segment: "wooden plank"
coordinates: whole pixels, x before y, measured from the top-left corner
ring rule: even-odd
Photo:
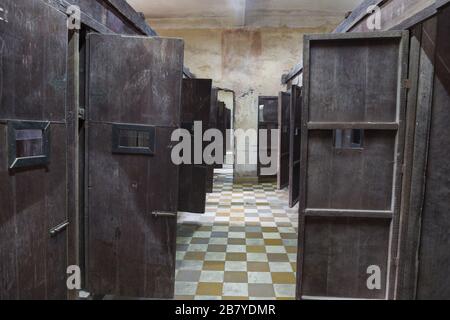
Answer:
[[[66,221],[67,217],[67,135],[65,106],[67,70],[66,65],[68,41],[67,37],[66,16],[40,1],[7,1],[2,2],[1,8],[8,13],[8,24],[2,24],[2,36],[0,42],[1,60],[0,67],[1,77],[8,80],[1,83],[0,98],[2,107],[0,113],[0,165],[0,255],[0,299],[66,299],[67,289],[65,282],[65,274],[67,263],[67,232],[63,231],[50,238],[50,229]],[[23,121],[30,120],[50,122],[49,130],[50,162],[45,166],[24,167],[19,169],[7,170],[8,144],[16,142],[7,140],[7,120]]]
[[[363,34],[349,35],[314,36],[305,40],[304,104],[302,118],[301,186],[299,213],[299,247],[304,249],[299,253],[297,273],[303,275],[297,282],[297,297],[308,296],[320,296],[362,298],[392,298],[392,281],[395,276],[394,264],[396,255],[401,177],[404,141],[404,127],[406,88],[403,83],[407,76],[408,33],[372,33],[365,40]],[[365,128],[356,146],[342,147],[334,140],[337,136],[334,130],[363,125],[363,121]],[[382,285],[380,290],[370,290],[366,287],[367,269],[372,264],[379,266],[382,273]],[[381,61],[376,70],[371,61]],[[334,129],[326,128],[333,122],[337,122]],[[316,121],[320,126],[314,127]],[[360,86],[366,82],[371,84]]]
[[[341,23],[332,33],[344,33],[351,29],[353,26],[368,15],[367,11],[370,6],[379,6],[386,2],[386,0],[364,0],[359,6],[355,8],[347,18],[343,21]]]
[[[367,268],[372,265],[378,265],[382,271],[386,269],[388,257],[389,229],[390,219],[368,218],[306,217],[304,257],[303,295],[310,296],[318,296],[341,297],[369,299],[383,299],[386,291],[386,274],[382,272],[381,277],[381,290],[369,290],[367,286]]]
[[[69,32],[69,39],[68,58],[67,65],[68,69],[67,84],[67,144],[68,148],[67,153],[67,167],[68,171],[67,178],[67,219],[69,223],[68,232],[67,255],[67,261],[68,265],[81,265],[80,256],[80,237],[79,196],[79,191],[80,187],[78,178],[79,172],[79,156],[78,123],[79,99],[80,94],[79,89],[80,82],[79,73],[80,68],[79,51],[80,36],[78,31],[73,32]],[[76,299],[76,292],[73,290],[69,292],[69,299]]]
[[[19,285],[17,265],[16,263],[18,255],[15,249],[18,241],[18,236],[16,232],[17,227],[15,205],[16,200],[15,196],[14,179],[9,178],[8,165],[8,156],[7,148],[8,144],[7,137],[7,126],[0,123],[0,203],[2,207],[0,215],[0,269],[1,273],[0,282],[1,286],[0,295],[0,300],[13,299],[17,299],[19,296],[20,285]]]
[[[157,36],[157,33],[146,23],[145,18],[142,14],[138,13],[124,0],[104,0],[108,3],[118,11],[118,12],[135,26],[138,29],[144,34],[151,36]]]
[[[438,0],[428,1],[420,0],[408,1],[407,5],[404,0],[365,0],[334,30],[334,33],[339,33],[360,31],[370,31],[363,28],[365,25],[365,20],[368,16],[367,9],[370,5],[379,5],[383,11],[383,21],[388,21],[390,24],[382,23],[382,30],[405,30],[411,28],[415,25],[424,21],[436,14],[438,9],[450,3],[450,0]],[[302,73],[303,69],[298,67],[303,64],[300,62],[291,69],[288,74],[282,76],[282,84],[285,84]],[[394,9],[385,10],[390,7]],[[398,18],[395,21],[394,17]]]
[[[290,147],[289,170],[289,204],[290,208],[294,207],[298,201],[300,191],[299,187],[300,183],[300,161],[301,139],[300,133],[301,129],[302,89],[294,85],[293,84],[291,91],[290,114],[291,114],[290,121]]]
[[[415,25],[423,22],[437,13],[437,10],[450,2],[449,0],[370,0],[366,0],[359,5],[352,13],[349,17],[344,20],[334,31],[334,33],[338,33],[358,31],[368,31],[366,24],[367,19],[370,15],[367,12],[370,5],[378,5],[381,9],[382,30],[403,30],[411,28]]]
[[[212,128],[217,128],[217,124],[218,120],[217,118],[218,112],[218,88],[213,87],[211,91],[211,101],[210,110],[209,127]],[[214,165],[209,165],[207,171],[206,192],[208,193],[212,193],[213,191],[214,171],[215,165],[213,164]]]
[[[411,87],[408,93],[407,122],[406,134],[405,155],[404,161],[406,165],[403,175],[403,186],[399,249],[399,261],[397,270],[396,285],[396,298],[403,299],[414,299],[417,273],[417,267],[418,237],[420,226],[420,209],[411,210],[411,203],[416,202],[421,208],[422,204],[423,194],[414,196],[411,200],[411,194],[424,186],[424,181],[418,181],[418,179],[424,179],[422,172],[424,172],[423,164],[427,153],[423,144],[428,140],[423,135],[423,128],[429,128],[429,118],[430,110],[424,114],[420,114],[420,109],[424,107],[418,100],[418,88],[421,87],[422,95],[427,91],[431,96],[432,78],[432,63],[424,63],[428,60],[427,55],[422,50],[422,25],[418,25],[412,29],[411,34],[409,76]],[[416,173],[414,184],[412,175],[413,167],[417,168],[420,162],[422,166]],[[423,70],[431,70],[431,75],[424,74]],[[428,36],[423,39],[427,41]],[[423,87],[425,83],[427,87]]]
[[[87,289],[94,294],[113,294],[118,296],[160,298],[172,298],[174,293],[176,237],[176,219],[178,192],[178,168],[171,160],[171,151],[174,145],[171,141],[171,133],[180,126],[180,114],[183,56],[183,44],[182,40],[153,37],[132,37],[91,34],[89,40],[88,143],[88,197],[87,264],[88,268]],[[155,129],[153,155],[112,154],[112,123],[121,123],[151,126]]]
[[[282,84],[286,84],[298,75],[303,71],[303,62],[300,62],[294,66],[287,74],[283,74],[282,77],[281,82]]]
[[[330,217],[353,218],[380,218],[391,219],[393,215],[393,212],[389,210],[354,210],[346,209],[348,210],[326,209],[305,209],[305,216]]]
[[[203,148],[196,150],[194,143],[194,133],[192,132],[191,137],[192,147],[191,151],[192,153],[191,164],[182,164],[179,168],[179,182],[178,205],[178,210],[184,212],[201,213],[205,213],[206,197],[206,187],[208,176],[208,166],[203,163],[196,164],[194,153],[200,152],[203,157]],[[201,122],[203,131],[202,134],[209,128],[211,101],[211,92],[212,80],[208,79],[183,79],[183,83],[181,105],[181,121],[182,127],[193,128],[195,122]]]
[[[335,33],[313,34],[309,34],[304,36],[304,40],[313,41],[322,40],[356,40],[361,39],[365,40],[372,39],[380,39],[399,38],[404,35],[404,31],[390,30],[391,31],[375,32],[369,33],[363,32],[341,33]]]
[[[261,181],[269,181],[276,180],[276,175],[265,176],[261,174],[261,168],[267,167],[267,165],[263,165],[260,161],[260,152],[263,152],[270,156],[274,152],[279,152],[272,145],[270,130],[274,129],[278,129],[278,97],[274,96],[260,96],[258,99],[258,127],[257,148],[258,152],[257,171],[258,179]],[[267,130],[267,148],[262,148],[260,145],[260,130]]]
[[[145,21],[144,17],[138,13],[124,0],[46,0],[42,0],[57,9],[64,13],[66,13],[67,8],[72,5],[76,5],[80,7],[81,11],[81,19],[82,23],[87,25],[97,31],[103,33],[114,32],[118,32],[117,26],[121,24],[120,20],[124,22],[121,28],[125,27],[126,33],[145,34],[149,36],[157,36],[157,34]]]
[[[278,189],[283,189],[289,186],[289,166],[290,126],[290,120],[291,116],[290,111],[291,94],[286,92],[280,92],[278,99],[278,127],[279,131],[278,140],[278,162],[277,185]]]
[[[308,188],[306,201],[309,208],[380,210],[390,210],[392,202],[393,170],[396,135],[395,131],[364,130],[364,144],[361,149],[336,149],[333,144],[333,130],[309,130],[308,171],[307,184]]]
[[[305,225],[306,221],[304,211],[306,208],[306,191],[305,193],[308,165],[307,167],[308,149],[306,147],[308,140],[308,130],[307,125],[309,117],[309,101],[310,65],[310,41],[305,41],[303,47],[304,70],[303,79],[303,93],[302,97],[303,99],[301,116],[302,120],[301,135],[300,166],[300,181],[299,210],[298,233],[298,248],[304,248],[305,240]],[[297,274],[302,276],[297,277],[296,286],[296,299],[300,299],[304,295],[303,290],[304,257],[305,253],[304,250],[299,250],[297,254]]]
[[[398,130],[399,126],[397,122],[307,122],[308,129],[313,130],[324,130],[347,129],[355,129],[376,130]]]
[[[222,136],[222,137],[226,137],[226,105],[223,101],[218,101],[217,125],[217,129],[221,132]],[[225,163],[226,149],[226,142],[224,139],[222,147],[222,155],[220,161],[220,163],[216,165],[216,168],[222,168],[224,163]]]
[[[378,31],[408,29],[418,22],[423,21],[436,13],[436,0],[391,0],[384,3],[381,7],[381,30]],[[362,19],[349,31],[354,32],[364,32],[373,31],[368,28],[367,20],[368,16]]]
[[[403,84],[408,77],[409,49],[409,39],[410,41],[409,31],[404,31],[399,48],[399,59],[398,72],[399,78],[397,86],[399,91],[398,96],[398,109],[397,120],[399,123],[399,129],[397,135],[397,140],[395,152],[396,156],[394,164],[393,201],[393,209],[394,213],[391,226],[390,245],[388,273],[388,280],[387,284],[388,288],[387,295],[387,299],[395,299],[395,281],[398,256],[398,247],[400,223],[401,198],[404,157],[406,133],[406,114],[408,90]]]
[[[311,67],[317,70],[310,78],[311,105],[321,105],[327,111],[321,112],[322,108],[311,108],[309,122],[396,122],[397,89],[398,75],[393,72],[387,73],[383,70],[397,70],[399,64],[398,49],[402,33],[392,32],[386,35],[383,31],[381,39],[376,37],[377,33],[371,33],[369,39],[364,39],[364,34],[356,34],[353,40],[353,34],[338,34],[309,37],[305,39],[313,39]],[[334,51],[336,45],[340,45],[340,50]],[[383,90],[383,95],[377,94],[378,90]],[[339,77],[341,81],[337,82],[333,80]],[[337,36],[342,36],[341,40],[337,40]],[[326,65],[322,61],[327,61]]]
[[[142,15],[138,13],[124,0],[39,0],[46,3],[65,14],[70,5],[78,5],[81,10],[81,22],[93,30],[100,33],[105,34],[117,33],[118,34],[137,34],[151,36],[159,36],[147,23]],[[195,78],[195,75],[187,67],[183,67],[183,74],[188,78]]]
[[[450,146],[448,142],[450,131],[448,124],[450,120],[450,73],[449,69],[450,61],[450,46],[447,40],[450,32],[450,7],[445,7],[439,14],[437,24],[437,34],[435,44],[434,82],[432,89],[433,93],[431,97],[427,95],[431,90],[424,91],[424,109],[432,114],[427,114],[425,119],[430,121],[428,155],[425,174],[426,178],[422,215],[420,239],[420,246],[418,258],[419,265],[417,291],[416,299],[448,299],[450,295],[450,280],[448,276],[448,268],[450,260],[449,248],[450,244],[449,232],[450,224],[449,213],[450,205],[448,200],[450,195],[450,166],[448,160],[450,156]],[[424,24],[424,32],[431,43],[433,38],[432,34],[433,30],[431,25],[431,30]],[[427,51],[427,56],[432,52]]]

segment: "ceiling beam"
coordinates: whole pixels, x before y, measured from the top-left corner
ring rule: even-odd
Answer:
[[[398,2],[398,3],[407,2],[407,0],[365,0],[356,8],[352,12],[332,33],[343,33],[351,31],[352,28],[363,22],[368,16],[367,11],[370,5],[377,5],[381,7],[381,11],[388,4]],[[389,30],[403,30],[408,29],[418,23],[427,19],[437,13],[438,9],[447,4],[450,3],[450,0],[435,0],[433,4],[416,12],[410,17],[404,17],[404,19],[394,26],[390,27]],[[286,74],[282,75],[281,80],[282,84],[286,84],[294,78],[302,74],[303,68],[299,68],[300,63],[295,66]]]

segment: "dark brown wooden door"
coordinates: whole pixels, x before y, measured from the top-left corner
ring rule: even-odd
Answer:
[[[304,106],[302,115],[301,170],[298,272],[298,284],[297,297],[302,298],[338,297],[353,298],[392,298],[396,265],[403,150],[406,89],[402,86],[406,77],[408,57],[408,32],[387,32],[385,33],[317,35],[305,36],[304,67]]]
[[[0,21],[0,198],[0,299],[63,299],[67,297],[66,281],[67,205],[67,129],[65,108],[66,102],[67,55],[68,37],[65,15],[40,1],[21,1],[5,0],[0,3],[1,13],[7,13],[7,20]]]
[[[294,84],[291,89],[290,114],[290,119],[289,160],[289,207],[292,208],[298,203],[300,188],[299,190],[300,178],[300,157],[301,141],[300,137],[301,129],[301,120],[302,98],[302,89]]]
[[[418,164],[413,167],[413,191],[411,195],[412,203],[420,205],[421,211],[412,206],[404,213],[410,215],[411,210],[418,211],[418,219],[408,218],[414,223],[421,223],[420,236],[417,232],[412,233],[414,238],[407,245],[411,246],[418,245],[420,249],[413,252],[413,256],[420,262],[412,267],[417,267],[417,276],[416,299],[450,299],[450,279],[449,275],[450,263],[450,142],[450,44],[448,40],[450,32],[450,6],[445,6],[435,18],[423,24],[418,87],[415,144],[415,157],[428,158],[422,162],[417,159]],[[424,150],[419,143],[427,146],[428,150]],[[422,133],[426,130],[430,131],[426,134]],[[415,243],[419,238],[420,244]]]
[[[171,161],[171,150],[175,144],[171,142],[172,131],[180,126],[180,110],[183,58],[183,40],[174,39],[91,34],[89,38],[88,87],[88,111],[87,126],[88,134],[87,157],[88,172],[87,191],[87,278],[88,290],[94,294],[111,294],[119,296],[160,298],[172,298],[174,293],[177,206],[178,202],[178,167]]]
[[[225,127],[224,133],[225,131],[224,140],[224,144],[225,148],[224,155],[224,162],[226,165],[227,157],[227,151],[229,150],[232,137],[230,135],[230,131],[226,131],[228,130],[231,130],[231,123],[232,119],[231,110],[227,108],[225,108],[225,118],[224,129]]]
[[[287,92],[280,92],[278,102],[278,126],[279,130],[278,151],[278,162],[277,185],[278,189],[282,189],[286,188],[289,184],[289,165],[290,143],[290,112],[291,94]]]
[[[184,212],[201,213],[205,212],[208,172],[208,166],[202,162],[201,164],[195,164],[195,159],[194,152],[196,152],[194,144],[194,133],[192,130],[194,127],[194,122],[201,122],[203,131],[201,134],[203,138],[203,132],[209,128],[209,124],[211,101],[211,92],[212,80],[208,79],[183,79],[181,110],[181,127],[191,132],[192,150],[192,160],[191,164],[184,164],[180,165],[179,174],[179,187],[178,210]],[[203,147],[201,153],[203,160]]]
[[[211,93],[211,100],[210,113],[209,124],[210,128],[217,128],[218,103],[218,89],[216,88],[212,88]],[[207,166],[206,192],[208,193],[212,193],[213,192],[214,170],[214,168],[217,166],[214,164]]]
[[[227,109],[225,103],[221,101],[218,101],[218,108],[217,125],[217,129],[219,129],[222,134],[223,139],[224,138],[223,143],[222,154],[224,156],[220,159],[221,163],[216,167],[220,168],[224,167],[223,166],[226,153],[226,138],[225,140],[226,134],[226,111]]]
[[[260,160],[260,151],[270,157],[273,152],[278,152],[271,140],[270,130],[274,129],[278,129],[278,97],[272,96],[260,96],[258,102],[258,137],[257,174],[259,180],[272,180],[276,179],[277,175],[261,175],[261,168],[269,167],[270,165],[262,164]],[[260,130],[267,130],[267,144],[266,148],[260,147]]]

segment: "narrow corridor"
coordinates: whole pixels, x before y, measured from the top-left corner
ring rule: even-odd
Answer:
[[[295,277],[297,253],[297,245],[298,207],[289,208],[287,190],[277,190],[275,183],[250,184],[252,183],[234,184],[232,168],[227,166],[225,169],[215,170],[214,192],[207,195],[206,213],[202,215],[186,213],[180,213],[178,219],[177,244],[177,263],[175,293],[176,299],[293,299],[295,295]]]

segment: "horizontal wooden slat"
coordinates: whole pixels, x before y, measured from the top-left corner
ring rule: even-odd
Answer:
[[[397,38],[401,39],[405,31],[398,31],[396,30],[394,31],[375,32],[369,33],[365,32],[353,33],[344,33],[322,34],[312,34],[304,36],[304,42],[309,41],[336,40],[341,40],[339,41],[346,40],[365,39],[376,38],[374,39],[387,38]]]
[[[295,77],[303,71],[303,61],[300,61],[298,64],[293,67],[294,68],[290,70],[289,73],[285,74],[282,75],[282,84],[286,84]]]
[[[358,129],[379,130],[398,130],[399,126],[398,123],[392,122],[309,122],[307,126],[311,130],[321,130],[344,129]]]
[[[303,300],[381,300],[379,299],[363,299],[351,298],[335,297],[317,296],[309,296],[305,295],[300,298]]]
[[[334,31],[334,33],[343,33],[348,31],[349,30],[360,21],[369,14],[367,13],[369,6],[375,6],[373,5],[381,6],[387,0],[364,0],[359,6],[354,9],[351,13]]]
[[[385,210],[352,210],[344,209],[346,210],[336,209],[305,209],[305,215],[311,217],[318,217],[316,216],[324,217],[339,217],[346,218],[351,217],[360,218],[379,218],[388,219],[392,218],[393,212]]]

